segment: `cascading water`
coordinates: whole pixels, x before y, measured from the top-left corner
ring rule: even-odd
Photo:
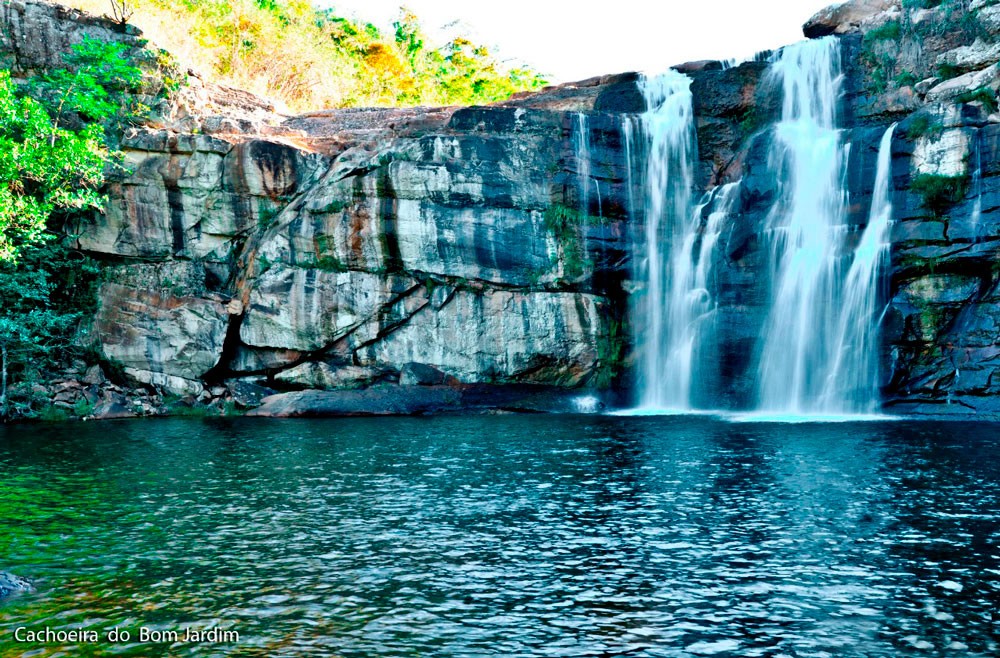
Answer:
[[[835,122],[840,87],[839,48],[835,39],[808,41],[785,48],[771,70],[781,81],[784,97],[781,122],[776,125],[771,164],[779,182],[780,196],[768,219],[767,235],[772,250],[773,294],[760,363],[759,397],[761,410],[796,413],[833,411],[820,404],[820,395],[834,357],[829,335],[838,303],[837,282],[838,251],[845,222],[845,195],[842,188],[844,149]]]
[[[621,129],[624,152],[624,160],[626,175],[627,207],[627,212],[630,223],[635,219],[635,191],[633,177],[633,172],[635,168],[635,163],[633,154],[634,146],[634,134],[635,130],[633,117],[625,114],[622,121]]]
[[[714,307],[708,284],[713,249],[735,185],[728,185],[713,192],[696,208],[692,207],[696,150],[692,98],[689,78],[673,70],[656,78],[644,79],[641,86],[647,109],[640,121],[646,141],[644,202],[646,223],[639,277],[646,285],[639,312],[645,321],[638,339],[642,356],[639,385],[641,409],[691,410],[693,389],[698,382],[697,357],[704,321]],[[626,132],[627,146],[631,152],[630,126]],[[709,203],[721,210],[705,213]]]
[[[590,196],[590,191],[592,183],[591,168],[592,158],[590,150],[589,125],[587,115],[581,112],[576,115],[577,119],[575,129],[575,155],[578,162],[577,169],[578,181],[577,185],[580,197],[579,205],[581,213],[589,214]]]
[[[877,357],[878,331],[884,312],[879,306],[882,295],[883,273],[889,257],[889,235],[892,224],[891,177],[891,148],[895,123],[886,130],[880,142],[872,201],[868,222],[859,242],[845,283],[844,300],[838,327],[835,363],[827,377],[822,399],[826,405],[833,405],[844,399],[852,402],[852,411],[870,413],[877,412],[879,370]]]
[[[873,377],[875,341],[879,316],[874,310],[887,227],[891,217],[887,191],[873,210],[873,224],[865,232],[858,250],[852,255],[847,244],[845,175],[848,150],[836,125],[841,83],[839,43],[834,37],[803,42],[784,49],[772,66],[772,74],[780,80],[784,96],[781,121],[776,125],[771,165],[779,181],[779,196],[769,216],[766,236],[772,251],[772,299],[760,354],[758,395],[760,411],[793,414],[854,414],[874,411],[878,399]],[[882,184],[888,185],[888,141],[879,160],[884,167]]]
[[[772,64],[771,74],[779,81],[783,95],[782,118],[775,128],[769,165],[778,184],[778,196],[766,220],[764,243],[770,250],[772,295],[759,348],[756,387],[760,412],[817,415],[869,414],[878,410],[878,332],[883,313],[879,308],[892,217],[890,172],[893,127],[887,130],[880,143],[874,194],[867,225],[859,239],[847,224],[846,164],[850,150],[836,124],[841,82],[839,44],[835,38],[807,41],[784,49]],[[622,128],[627,160],[642,161],[645,231],[637,248],[637,279],[646,284],[636,303],[640,410],[693,410],[712,389],[708,384],[721,364],[723,337],[715,332],[712,270],[717,244],[739,195],[739,182],[712,189],[696,206],[692,201],[696,148],[690,79],[674,71],[640,83],[647,109],[635,124],[627,118]],[[631,165],[628,182],[630,215],[633,208]]]
[[[685,237],[683,247],[672,273],[676,280],[671,291],[671,313],[685,323],[678,328],[675,350],[680,371],[684,376],[680,383],[687,391],[689,408],[695,408],[705,399],[706,383],[719,374],[720,352],[715,322],[717,303],[713,292],[712,267],[716,257],[716,246],[739,195],[739,181],[714,188],[706,195],[693,213],[692,229]]]
[[[640,119],[646,141],[644,205],[646,220],[640,278],[645,282],[641,314],[647,323],[639,337],[642,360],[639,385],[641,408],[689,408],[689,394],[686,383],[690,377],[683,362],[681,318],[675,317],[677,304],[672,304],[671,270],[685,241],[685,235],[691,231],[691,200],[695,146],[692,96],[688,77],[672,70],[658,77],[642,79],[641,86],[647,109]],[[666,257],[665,247],[674,253]]]
[[[972,192],[975,196],[975,200],[972,211],[970,221],[973,231],[974,237],[978,240],[980,236],[979,226],[982,214],[982,131],[977,129],[973,142],[973,154],[972,161],[975,165],[972,175]]]

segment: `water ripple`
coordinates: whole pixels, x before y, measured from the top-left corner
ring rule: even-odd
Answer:
[[[0,513],[2,565],[36,578],[39,591],[0,608],[0,655],[22,655],[9,636],[14,627],[203,629],[217,627],[240,631],[240,645],[120,645],[104,648],[120,655],[405,656],[992,656],[1000,652],[1000,464],[996,426],[889,423],[783,425],[735,424],[708,418],[567,416],[264,422],[171,420],[0,432]],[[57,655],[54,644],[38,655]]]

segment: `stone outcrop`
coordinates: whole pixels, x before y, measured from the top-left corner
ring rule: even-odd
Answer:
[[[62,65],[62,56],[69,51],[72,45],[80,43],[86,36],[103,41],[114,41],[128,45],[135,56],[142,48],[139,30],[131,26],[122,27],[109,20],[92,16],[80,11],[57,4],[38,0],[10,0],[0,4],[0,24],[4,29],[0,31],[0,67],[13,71],[16,76],[25,77],[44,72],[56,66]]]
[[[501,389],[536,385],[603,391],[628,387],[630,358],[628,305],[635,233],[645,221],[633,203],[638,177],[627,160],[625,128],[644,107],[637,74],[621,74],[553,87],[486,108],[331,110],[285,118],[265,101],[192,78],[192,84],[121,141],[128,171],[110,183],[108,208],[74,227],[81,248],[110,263],[92,333],[100,350],[136,384],[150,391],[245,406],[263,405],[261,414],[425,412],[460,408],[558,408],[563,402],[486,404]],[[883,345],[884,395],[890,408],[902,411],[997,411],[1000,293],[1000,116],[997,112],[1000,5],[979,1],[959,16],[953,8],[907,9],[897,0],[852,0],[822,12],[804,27],[808,36],[839,35],[844,56],[844,102],[841,117],[849,150],[850,225],[857,229],[867,221],[879,140],[890,123],[899,122],[893,145],[892,269]],[[698,138],[697,185],[704,189],[741,179],[739,201],[719,243],[715,272],[723,366],[711,381],[709,407],[750,405],[752,356],[768,297],[760,232],[777,192],[767,164],[770,127],[780,111],[780,90],[768,81],[766,57],[731,67],[704,61],[678,67],[692,78]],[[138,35],[46,3],[16,0],[3,5],[0,58],[24,75],[50,64],[86,29],[137,45]],[[952,187],[933,193],[912,183],[927,176]],[[576,146],[583,140],[591,147],[585,160]]]
[[[531,98],[536,107],[515,106],[453,110],[344,110],[252,121],[203,114],[206,110],[230,111],[232,90],[200,86],[190,89],[149,124],[122,137],[126,173],[110,183],[107,209],[74,227],[80,249],[116,262],[103,287],[92,333],[104,355],[137,384],[174,395],[200,396],[216,385],[264,385],[282,388],[353,388],[400,381],[405,364],[411,373],[433,371],[452,384],[545,384],[576,387],[608,382],[616,366],[611,359],[609,323],[622,315],[622,296],[605,281],[596,282],[582,229],[571,235],[552,229],[552,207],[571,207],[571,154],[565,152],[570,115],[547,106],[543,95]],[[593,108],[610,86],[596,84],[551,91],[550,104]],[[635,89],[633,77],[609,81],[611,90]],[[606,238],[622,230],[610,224],[599,228]],[[194,114],[191,95],[201,96]]]
[[[869,24],[888,11],[899,7],[899,0],[848,0],[850,1],[833,4],[817,13],[804,24],[803,31],[807,38],[816,38],[836,34],[844,34],[859,30],[864,24]]]
[[[341,390],[329,391],[311,390],[278,394],[264,399],[259,407],[249,412],[248,416],[285,418],[300,417],[422,415],[448,413],[534,413],[545,412],[568,413],[582,411],[576,396],[571,389],[558,389],[548,386],[472,384],[443,386],[439,385],[390,385],[358,390]]]
[[[124,366],[125,372],[139,382],[156,386],[175,393],[202,393],[202,379],[219,361],[227,331],[229,316],[226,300],[203,293],[202,282],[190,283],[190,277],[204,276],[197,264],[177,262],[154,265],[121,268],[101,289],[100,305],[94,324],[94,334],[99,337],[104,355]]]

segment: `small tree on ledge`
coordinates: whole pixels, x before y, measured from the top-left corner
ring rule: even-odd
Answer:
[[[127,25],[134,14],[134,8],[130,5],[129,0],[110,0],[112,8],[112,16],[110,17],[122,30]]]

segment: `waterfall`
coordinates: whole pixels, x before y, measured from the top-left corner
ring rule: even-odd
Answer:
[[[772,251],[772,297],[761,357],[759,387],[760,406],[763,410],[795,413],[832,411],[818,401],[833,359],[830,334],[839,300],[837,290],[838,249],[845,229],[846,207],[843,183],[845,152],[835,123],[841,82],[838,41],[830,38],[803,42],[784,49],[770,71],[781,80],[784,97],[780,124],[776,124],[770,164],[779,182],[779,198],[769,216],[766,236]]]
[[[717,243],[739,197],[739,181],[714,188],[702,200],[696,210],[694,233],[686,238],[683,252],[675,273],[678,283],[672,292],[679,296],[671,302],[685,322],[680,343],[679,357],[686,380],[682,382],[688,394],[688,408],[693,408],[705,400],[706,384],[720,373],[720,354],[715,311],[718,305],[714,295],[714,283],[711,278]],[[716,403],[711,407],[718,409],[720,405]],[[704,215],[704,223],[698,222]],[[697,237],[700,233],[700,245]]]
[[[634,124],[633,117],[627,115],[623,116],[621,128],[624,151],[624,161],[626,176],[627,214],[630,224],[635,220],[635,191],[633,177],[633,172],[635,168],[635,163],[633,154],[634,128]],[[633,249],[633,254],[638,252]]]
[[[673,70],[663,75],[642,80],[641,87],[647,109],[640,120],[646,142],[644,199],[645,225],[638,278],[646,284],[638,312],[645,324],[637,337],[640,350],[639,395],[641,408],[691,409],[691,391],[698,324],[710,304],[709,296],[703,285],[699,288],[699,262],[702,251],[697,249],[702,227],[702,206],[696,209],[692,205],[696,151],[692,97],[689,78]]]
[[[827,37],[786,47],[773,59],[769,74],[779,84],[783,101],[780,120],[774,126],[768,166],[777,184],[775,200],[763,223],[762,244],[770,263],[760,275],[771,290],[753,370],[758,410],[770,413],[819,415],[870,414],[879,410],[878,333],[884,312],[884,275],[892,217],[890,164],[894,125],[886,130],[879,145],[875,185],[867,223],[860,235],[848,225],[847,163],[850,149],[836,123],[842,83],[839,40]],[[644,284],[634,301],[638,372],[639,411],[663,410],[690,411],[706,401],[722,364],[722,339],[715,321],[717,304],[713,272],[718,243],[740,197],[740,182],[716,187],[694,203],[696,143],[690,78],[674,71],[640,83],[647,109],[635,123],[626,118],[622,130],[628,168],[629,212],[643,208],[644,232],[637,238],[636,280]],[[632,196],[633,173],[642,198]]]
[[[885,311],[879,307],[885,268],[890,250],[889,237],[892,224],[891,177],[891,148],[895,123],[883,133],[879,146],[876,175],[868,221],[855,252],[846,280],[843,304],[839,320],[834,364],[828,376],[822,397],[824,404],[832,407],[842,400],[851,401],[851,411],[870,413],[878,411],[878,387],[879,373],[877,348],[879,336],[878,330]]]
[[[845,178],[848,149],[836,124],[841,81],[839,41],[832,37],[795,44],[782,50],[770,71],[781,82],[783,101],[781,120],[776,126],[770,164],[779,182],[778,198],[768,217],[765,238],[772,254],[772,296],[759,359],[758,405],[762,411],[798,414],[839,414],[873,412],[878,400],[873,373],[879,315],[874,309],[891,210],[888,199],[890,128],[883,140],[879,165],[884,191],[877,192],[869,225],[853,255],[848,246]]]
[[[972,192],[975,196],[975,200],[972,211],[970,221],[974,239],[979,242],[980,236],[980,229],[979,225],[981,220],[982,212],[982,130],[976,130],[973,142],[974,147],[973,154],[973,158],[975,162],[975,167],[972,174]]]
[[[575,141],[575,154],[578,163],[577,168],[578,181],[577,186],[579,194],[579,211],[585,215],[590,215],[590,189],[592,182],[596,185],[597,181],[592,179],[591,171],[592,167],[592,162],[588,116],[581,112],[576,114]]]

